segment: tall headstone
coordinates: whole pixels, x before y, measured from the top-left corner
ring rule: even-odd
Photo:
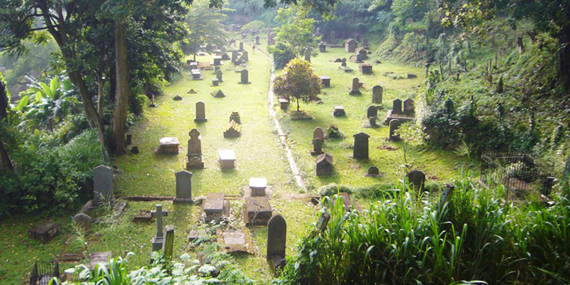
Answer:
[[[407,175],[408,181],[414,189],[421,191],[424,189],[424,186],[426,178],[424,173],[418,170],[411,170]]]
[[[415,102],[411,99],[409,98],[404,101],[404,115],[409,116],[415,116],[414,103]]]
[[[192,203],[192,173],[185,170],[183,170],[175,173],[176,183],[176,196],[173,201],[175,203]]]
[[[376,117],[377,115],[377,113],[378,109],[374,106],[369,106],[367,110],[367,118]]]
[[[360,85],[360,83],[358,78],[353,78],[351,86],[350,95],[359,95],[362,93],[359,91]]]
[[[239,45],[239,50],[242,51],[244,50],[243,46],[243,42],[240,42]]]
[[[75,215],[74,215],[72,220],[75,225],[80,228],[84,231],[86,232],[90,232],[91,230],[92,222],[92,218],[88,215],[84,213],[79,213]]]
[[[223,73],[221,69],[218,69],[216,72],[216,78],[217,78],[219,82],[223,82]]]
[[[258,45],[260,44],[260,37],[257,35],[256,34],[255,40],[255,44]]]
[[[241,72],[241,81],[238,83],[243,84],[249,84],[252,82],[249,82],[248,77],[248,70],[244,69]]]
[[[286,245],[287,225],[285,220],[281,215],[277,214],[272,217],[268,222],[267,227],[267,251],[266,258],[272,269],[272,270],[281,269],[285,266],[286,262]]]
[[[382,104],[383,89],[381,86],[377,85],[375,85],[372,90],[372,103],[375,104]]]
[[[316,127],[314,130],[313,135],[313,139],[317,138],[321,138],[319,139],[324,140],[324,132],[322,128],[320,127]]]
[[[399,99],[394,99],[393,101],[393,105],[392,114],[396,115],[400,115],[403,114],[402,109],[402,101]]]
[[[174,246],[174,226],[172,225],[167,225],[165,228],[165,236],[163,245],[162,250],[164,257],[168,260],[172,259]]]
[[[156,235],[152,240],[152,247],[153,251],[157,251],[162,249],[164,241],[163,226],[163,219],[162,221],[163,216],[167,216],[168,215],[168,211],[163,211],[162,208],[162,204],[156,204],[156,211],[152,211],[151,213],[153,217],[156,217],[157,223],[157,230]]]
[[[399,141],[400,139],[399,135],[396,134],[396,130],[399,128],[402,123],[402,121],[395,119],[394,119],[390,121],[389,126],[389,139],[392,141]]]
[[[207,120],[205,113],[205,103],[201,101],[198,101],[196,104],[196,117],[194,120],[194,122],[206,122]]]
[[[232,54],[231,61],[233,62],[237,61],[238,57],[238,51],[234,50],[232,50]]]
[[[109,166],[101,165],[96,167],[93,171],[94,193],[93,206],[98,206],[102,199],[109,202],[113,203],[113,177],[112,170]]]
[[[200,132],[196,129],[192,129],[189,133],[190,138],[188,142],[187,169],[204,169],[204,164],[203,159],[201,151],[201,141]]]
[[[359,133],[354,135],[354,140],[353,157],[356,159],[368,159],[369,157],[369,138],[370,136],[362,132]]]
[[[242,57],[245,62],[249,61],[249,59],[248,52],[244,50],[242,53]]]

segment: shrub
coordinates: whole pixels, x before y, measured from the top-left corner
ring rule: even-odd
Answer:
[[[352,193],[353,191],[350,187],[342,185],[338,185],[335,183],[331,183],[326,185],[319,188],[318,192],[321,197],[327,196],[331,196],[339,193],[342,192]]]
[[[334,125],[331,125],[327,130],[326,136],[327,138],[342,139],[344,138],[344,134]]]

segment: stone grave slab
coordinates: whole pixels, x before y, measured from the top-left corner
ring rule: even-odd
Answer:
[[[92,272],[94,270],[96,265],[108,267],[108,264],[111,258],[112,258],[111,253],[112,252],[97,252],[89,254],[89,267]]]
[[[159,140],[159,151],[157,151],[161,154],[178,154],[179,152],[179,141],[177,137],[164,137]]]
[[[284,98],[280,98],[278,99],[280,106],[280,108],[283,110],[287,110],[289,105],[289,100]]]
[[[48,223],[46,224],[40,225],[33,228],[28,231],[29,236],[43,243],[45,243],[51,240],[57,236],[61,231],[62,228],[60,223]]]
[[[222,169],[231,169],[235,168],[236,155],[235,154],[233,150],[220,150],[219,152],[218,150],[220,163]]]
[[[249,187],[251,190],[251,195],[254,196],[266,196],[267,180],[266,178],[250,178],[249,181]]]
[[[320,75],[321,82],[323,86],[323,87],[327,88],[331,87],[330,86],[331,77],[323,75],[321,77]]]
[[[206,230],[204,229],[194,229],[190,231],[189,236],[189,242],[192,242],[198,239],[205,239],[210,237]]]
[[[200,70],[198,69],[192,69],[191,72],[192,80],[203,80],[204,78]]]
[[[133,222],[149,222],[152,220],[152,216],[151,211],[145,210],[139,210],[135,215],[133,218]]]
[[[272,215],[272,209],[270,205],[268,197],[250,197],[245,198],[244,209],[245,224],[249,226],[252,225],[261,225],[265,226],[271,217]]]
[[[254,248],[249,230],[250,229],[245,228],[241,229],[232,229],[224,231],[218,227],[216,230],[217,241],[221,246],[221,250],[227,253],[243,253],[254,254]]]
[[[229,201],[225,200],[225,195],[222,193],[208,193],[205,200],[202,204],[202,210],[205,215],[205,221],[208,222],[216,220],[220,220],[223,216],[229,216]]]

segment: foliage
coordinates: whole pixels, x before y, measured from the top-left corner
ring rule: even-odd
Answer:
[[[400,138],[403,142],[403,150],[404,160],[405,164],[408,164],[406,155],[408,150],[410,146],[414,146],[422,143],[426,137],[424,133],[423,129],[416,124],[411,122],[408,122],[401,125],[396,132],[396,133]]]
[[[221,24],[226,18],[226,14],[222,13],[228,11],[228,9],[223,9],[209,8],[207,0],[199,0],[194,1],[186,17],[186,22],[189,32],[189,33],[185,41],[187,41],[189,45],[189,49],[195,56],[201,45],[208,47],[212,47],[211,49],[206,49],[207,52],[212,53],[214,49],[213,47],[220,47],[226,42],[227,35]]]
[[[320,92],[320,79],[314,72],[309,62],[298,58],[295,58],[289,62],[283,71],[283,73],[276,77],[274,81],[274,91],[276,95],[290,98],[294,98],[297,103],[297,111],[299,111],[299,101],[302,100],[307,103],[315,99],[317,94]]]
[[[258,32],[262,30],[265,26],[265,25],[262,21],[256,20],[254,20],[242,26],[241,30],[244,31],[253,31]]]
[[[281,24],[274,29],[276,34],[275,39],[276,44],[281,44],[285,46],[280,50],[289,50],[298,57],[304,55],[307,48],[315,48],[320,38],[313,36],[314,23],[317,21],[309,16],[310,9],[300,6],[290,6],[286,8],[280,8],[277,12],[276,20]],[[274,53],[273,49],[269,49],[270,53]]]
[[[0,202],[0,211],[2,215],[18,213],[31,213],[49,216],[73,207],[81,196],[85,198],[89,195],[89,190],[93,167],[103,164],[101,153],[102,149],[95,132],[91,131],[84,132],[63,146],[58,146],[60,142],[48,134],[37,131],[33,133],[19,136],[17,140],[10,144],[12,162],[14,163],[15,173],[0,172],[0,191],[3,198]]]
[[[455,181],[456,188],[450,202],[444,205],[439,205],[439,197],[417,197],[400,187],[401,193],[392,199],[387,195],[385,200],[374,203],[366,213],[346,213],[341,205],[328,205],[332,217],[325,232],[313,231],[298,244],[299,254],[289,259],[284,271],[274,284],[346,284],[356,282],[360,284],[451,284],[511,284],[516,283],[545,284],[558,284],[568,282],[566,235],[570,234],[570,229],[564,226],[567,222],[568,201],[564,198],[559,199],[560,204],[549,208],[533,203],[527,208],[516,209],[501,202],[502,188],[490,189],[479,188],[469,178]],[[421,203],[420,199],[427,199],[428,203]]]
[[[338,185],[335,183],[331,183],[326,185],[319,188],[318,192],[321,197],[327,196],[331,196],[339,193],[342,192],[352,193],[353,191],[350,187],[343,185]]]
[[[343,139],[345,136],[339,129],[337,126],[333,125],[330,125],[326,132],[326,136],[327,138],[336,139]]]
[[[294,52],[291,48],[286,45],[282,43],[278,43],[275,45],[270,47],[269,49],[270,51],[273,55],[274,61],[274,65],[276,69],[283,69],[290,61],[296,57],[295,53]]]

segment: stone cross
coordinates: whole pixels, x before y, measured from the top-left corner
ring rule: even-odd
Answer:
[[[196,104],[196,117],[194,120],[194,122],[206,122],[207,120],[207,119],[205,115],[205,103],[201,101],[198,101]]]
[[[109,166],[101,165],[96,167],[93,171],[94,193],[93,205],[98,206],[100,202],[101,198],[103,198],[112,203],[113,201],[113,177],[112,170]]]
[[[368,141],[370,136],[362,132],[361,132],[354,135],[354,139],[353,156],[356,159],[368,159],[369,157],[369,143]]]
[[[381,86],[377,85],[373,87],[372,91],[373,95],[372,96],[372,103],[375,104],[380,104],[382,103],[383,89]]]
[[[152,216],[157,218],[157,232],[155,237],[153,237],[152,241],[152,245],[153,251],[157,251],[162,249],[164,240],[163,229],[163,224],[162,217],[168,215],[168,211],[163,211],[162,209],[162,205],[160,204],[156,204],[156,211],[151,211]]]
[[[174,226],[172,225],[167,225],[165,228],[165,233],[166,231],[164,242],[162,247],[162,251],[166,259],[171,259],[173,255],[174,241]]]
[[[185,170],[183,170],[175,173],[176,181],[176,196],[173,201],[175,203],[192,203],[192,184],[191,186],[192,178],[192,173]]]
[[[402,101],[399,99],[394,99],[393,102],[393,107],[392,114],[399,115],[403,114],[402,111]]]
[[[273,270],[275,270],[279,268],[283,268],[286,262],[285,255],[286,257],[286,243],[287,225],[285,220],[281,215],[277,214],[272,217],[268,222],[267,237],[267,252],[266,257],[268,262]]]

